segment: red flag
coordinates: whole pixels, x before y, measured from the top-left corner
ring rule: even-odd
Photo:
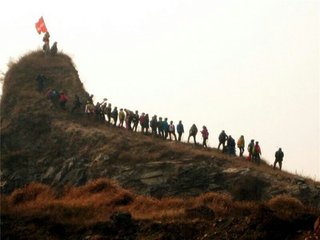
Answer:
[[[35,23],[35,26],[38,33],[39,35],[42,31],[43,33],[47,32],[47,30],[43,17],[42,17],[37,21],[39,22]]]

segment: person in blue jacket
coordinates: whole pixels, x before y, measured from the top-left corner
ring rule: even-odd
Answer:
[[[180,142],[181,141],[181,137],[184,132],[184,127],[181,120],[180,119],[179,123],[176,128],[177,129],[178,137],[178,141]]]

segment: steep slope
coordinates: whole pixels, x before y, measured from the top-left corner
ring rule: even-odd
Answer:
[[[84,102],[88,94],[84,89],[77,72],[70,58],[63,54],[47,57],[41,52],[32,52],[21,59],[9,69],[5,76],[1,106],[1,191],[6,194],[28,183],[35,181],[48,184],[57,188],[67,185],[82,185],[91,180],[103,177],[115,179],[125,188],[131,188],[141,194],[151,195],[156,197],[196,195],[211,191],[226,192],[231,194],[237,200],[267,200],[279,194],[286,194],[299,198],[302,202],[320,208],[320,183],[284,172],[274,171],[267,165],[256,166],[239,158],[231,158],[214,149],[206,151],[192,145],[167,141],[113,127],[78,113],[70,113],[74,94],[78,94]],[[37,91],[36,78],[40,73],[46,75],[45,88],[54,88],[65,91],[70,99],[65,111],[45,97],[45,91]]]

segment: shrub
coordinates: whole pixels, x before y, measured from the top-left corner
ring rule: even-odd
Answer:
[[[286,219],[294,217],[301,214],[305,209],[305,208],[301,202],[297,199],[293,197],[285,195],[280,195],[275,197],[268,201],[267,206],[274,211],[281,218]]]
[[[44,200],[52,199],[55,197],[55,193],[51,190],[49,186],[37,183],[31,183],[25,187],[20,189],[15,190],[10,196],[9,199],[9,203],[14,204],[12,205],[22,204],[28,202],[39,200],[39,198],[43,199]]]

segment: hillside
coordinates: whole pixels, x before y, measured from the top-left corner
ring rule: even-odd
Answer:
[[[215,149],[205,150],[190,144],[168,141],[118,128],[84,115],[82,110],[71,114],[72,102],[76,93],[84,103],[88,95],[70,58],[61,52],[56,56],[45,57],[40,50],[28,54],[11,66],[5,76],[1,106],[1,194],[11,194],[9,200],[5,200],[5,207],[16,202],[10,202],[17,190],[33,182],[37,182],[52,187],[53,191],[62,195],[66,186],[80,187],[96,179],[105,178],[116,180],[123,188],[128,189],[136,194],[149,196],[160,199],[167,197],[196,197],[213,192],[229,196],[228,201],[259,201],[266,202],[285,194],[287,198],[295,198],[305,206],[320,210],[320,183],[285,172],[275,171],[264,163],[258,166],[241,158],[229,157]],[[55,88],[66,93],[70,97],[65,111],[45,96],[48,88]],[[44,89],[38,92],[36,79],[39,74],[45,74]],[[10,208],[5,208],[9,214],[4,216],[10,226]],[[106,215],[103,221],[107,221],[110,216]],[[207,228],[206,222],[202,228]],[[194,207],[200,206],[190,204]]]

